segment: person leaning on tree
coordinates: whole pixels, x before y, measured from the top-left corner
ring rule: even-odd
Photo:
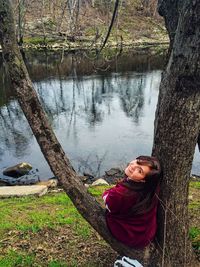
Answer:
[[[157,209],[158,201],[159,185],[161,174],[161,169],[160,164],[157,158],[148,156],[140,156],[129,163],[125,170],[125,175],[124,179],[112,188],[105,191],[102,196],[106,207],[106,220],[108,228],[114,237],[119,241],[130,247],[138,249],[142,249],[148,245],[155,237],[157,226]]]

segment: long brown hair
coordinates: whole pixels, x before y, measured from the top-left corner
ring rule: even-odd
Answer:
[[[141,214],[148,211],[152,208],[153,203],[153,199],[155,195],[158,190],[158,188],[161,176],[161,167],[159,162],[157,158],[156,157],[144,156],[140,156],[136,158],[137,162],[137,164],[150,167],[150,171],[146,176],[144,179],[146,183],[140,183],[125,179],[122,183],[125,186],[129,188],[134,192],[138,192],[140,195],[139,201],[133,206],[130,212],[130,214]]]

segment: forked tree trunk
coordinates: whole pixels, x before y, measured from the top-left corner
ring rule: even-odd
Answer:
[[[157,112],[155,129],[154,152],[159,158],[164,168],[164,178],[162,184],[161,199],[164,209],[160,208],[159,217],[159,233],[158,237],[161,250],[161,254],[156,258],[152,256],[152,262],[144,262],[144,258],[148,259],[147,250],[143,251],[135,251],[124,246],[113,238],[107,229],[104,216],[104,211],[97,203],[94,198],[87,194],[86,190],[79,180],[69,161],[66,157],[51,128],[32,85],[18,48],[16,44],[14,28],[13,17],[9,1],[2,0],[0,3],[0,37],[4,59],[7,64],[12,83],[13,89],[36,138],[41,149],[53,172],[58,178],[62,184],[64,189],[82,215],[115,250],[121,253],[140,260],[146,266],[178,267],[187,266],[192,267],[198,266],[191,261],[192,257],[190,244],[188,240],[187,207],[188,186],[190,170],[199,127],[200,96],[195,83],[200,81],[196,72],[197,66],[197,59],[199,56],[199,26],[198,21],[199,3],[192,5],[189,0],[184,0],[188,7],[184,9],[183,17],[179,24],[178,31],[174,44],[174,49],[169,62],[167,70],[163,76]],[[191,31],[187,28],[192,25]],[[188,37],[189,32],[193,33]]]
[[[153,153],[158,156],[162,164],[164,173],[160,194],[161,202],[159,213],[159,224],[158,239],[162,252],[162,266],[167,267],[175,267],[186,266],[190,267],[199,265],[192,262],[193,255],[190,243],[188,239],[188,192],[190,173],[196,144],[200,128],[200,71],[199,67],[200,57],[200,1],[185,0],[180,12],[177,28],[169,61],[162,78],[156,115]]]
[[[148,249],[141,251],[131,249],[116,241],[111,235],[107,227],[105,220],[105,212],[93,197],[88,194],[84,186],[80,181],[52,130],[48,122],[47,117],[40,103],[29,76],[16,42],[14,25],[12,8],[9,0],[0,0],[0,40],[3,51],[3,58],[6,63],[14,92],[23,111],[35,136],[43,154],[55,176],[57,177],[66,192],[80,213],[91,225],[111,246],[115,250],[120,254],[129,256],[141,260],[142,263],[148,262]]]

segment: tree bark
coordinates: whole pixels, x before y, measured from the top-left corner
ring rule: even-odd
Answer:
[[[170,40],[170,44],[168,52],[168,55],[169,57],[172,49],[178,23],[181,10],[183,4],[183,0],[168,0],[162,1],[164,0],[159,0],[158,3],[158,11],[160,15],[164,17],[165,21],[166,28],[168,32]],[[199,133],[197,141],[199,151],[200,153],[200,133]]]
[[[159,245],[162,251],[162,259],[156,259],[161,262],[163,267],[171,266],[175,267],[186,266],[190,267],[199,265],[193,261],[193,255],[190,243],[188,239],[188,190],[190,174],[194,152],[200,128],[200,71],[199,67],[200,53],[200,1],[195,1],[185,0],[181,10],[174,39],[171,53],[167,67],[162,77],[156,114],[153,154],[157,155],[160,160],[163,167],[163,178],[161,186],[161,203],[159,213],[159,224],[158,239]]]
[[[111,236],[107,228],[104,215],[104,211],[94,199],[89,195],[77,176],[54,134],[48,122],[29,77],[16,43],[12,10],[9,1],[2,0],[0,4],[0,39],[3,51],[3,56],[8,67],[13,89],[41,149],[52,171],[62,184],[64,189],[82,215],[103,238],[119,253],[139,260],[144,266],[181,267],[198,266],[193,260],[190,242],[188,240],[187,202],[189,177],[196,142],[200,126],[200,93],[197,88],[200,84],[198,68],[200,51],[199,50],[200,45],[199,30],[200,24],[198,16],[200,12],[200,3],[196,1],[184,0],[184,4],[176,32],[172,53],[166,70],[163,74],[155,123],[155,134],[153,152],[160,160],[163,166],[164,175],[161,187],[161,205],[159,215],[158,250],[152,254],[152,262],[149,262],[149,250],[138,251],[125,247]]]
[[[148,248],[144,250],[140,251],[128,248],[113,238],[108,229],[105,220],[105,214],[104,210],[91,195],[88,194],[85,188],[77,176],[74,170],[52,130],[32,84],[25,66],[16,41],[12,8],[9,0],[2,0],[0,3],[0,40],[3,52],[3,58],[6,63],[13,88],[19,103],[26,117],[43,154],[47,161],[52,171],[62,185],[63,188],[70,198],[80,213],[91,225],[110,245],[110,246],[120,254],[136,258],[142,262],[146,267],[148,260]]]
[[[170,47],[172,47],[174,40],[178,23],[179,19],[179,17],[184,0],[158,0],[158,11],[160,15],[164,17],[165,23],[166,28],[168,32],[170,40]]]

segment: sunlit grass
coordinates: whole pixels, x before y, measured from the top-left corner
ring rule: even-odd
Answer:
[[[86,224],[85,220],[82,217],[77,211],[68,196],[64,193],[59,193],[57,194],[50,194],[39,198],[37,197],[31,197],[17,198],[5,199],[1,201],[0,210],[0,233],[10,230],[15,229],[22,231],[26,231],[30,230],[34,232],[38,231],[45,227],[54,228],[60,225],[66,225],[64,224],[72,225],[75,231],[78,229],[78,224],[82,225]],[[89,233],[89,230],[86,231]]]
[[[24,236],[29,234],[31,232],[36,233],[45,228],[54,229],[64,226],[68,226],[75,236],[78,236],[81,240],[85,240],[86,243],[90,237],[92,232],[92,228],[78,212],[68,196],[64,192],[58,193],[50,193],[41,197],[36,197],[32,196],[20,198],[16,198],[2,199],[0,203],[0,235],[5,237],[7,232],[15,230],[22,232]],[[37,259],[35,262],[35,256],[31,254],[25,254],[20,251],[8,250],[0,258],[0,267],[29,266],[35,266],[39,267]],[[199,182],[192,182],[190,186],[190,193],[195,193],[194,198],[190,202],[189,209],[195,216],[199,214],[198,211],[200,207],[200,201],[196,194],[199,189]],[[192,240],[193,246],[196,250],[200,250],[200,228],[196,227],[190,227],[190,239]],[[75,259],[70,259],[70,262],[65,262],[57,260],[53,260],[45,263],[47,267],[60,267],[77,266],[77,263]],[[95,187],[89,187],[88,192],[100,201],[102,193],[111,186],[99,186]],[[77,245],[75,240],[73,246]],[[88,261],[88,266],[95,266],[91,265]],[[34,265],[36,261],[38,265]],[[1,242],[0,247],[1,249]]]
[[[200,251],[200,228],[196,227],[191,227],[189,231],[189,235],[191,240],[192,240],[192,244],[195,249],[199,251]]]
[[[34,264],[35,256],[33,255],[28,255],[16,252],[17,251],[11,250],[6,254],[6,258],[5,256],[0,256],[0,267],[13,267],[30,266],[37,266],[35,265]],[[37,267],[39,267],[38,265]]]
[[[193,188],[200,189],[200,181],[192,181],[190,184],[190,188]]]
[[[92,195],[96,197],[99,196],[101,196],[105,190],[112,187],[113,186],[108,186],[103,185],[99,186],[91,187],[88,188],[88,192]]]
[[[60,261],[53,261],[49,263],[48,266],[49,267],[67,267],[70,266],[65,263]]]
[[[189,209],[193,209],[196,210],[194,209],[199,210],[200,208],[200,201],[196,200],[198,201],[193,201],[190,203],[189,204]]]

